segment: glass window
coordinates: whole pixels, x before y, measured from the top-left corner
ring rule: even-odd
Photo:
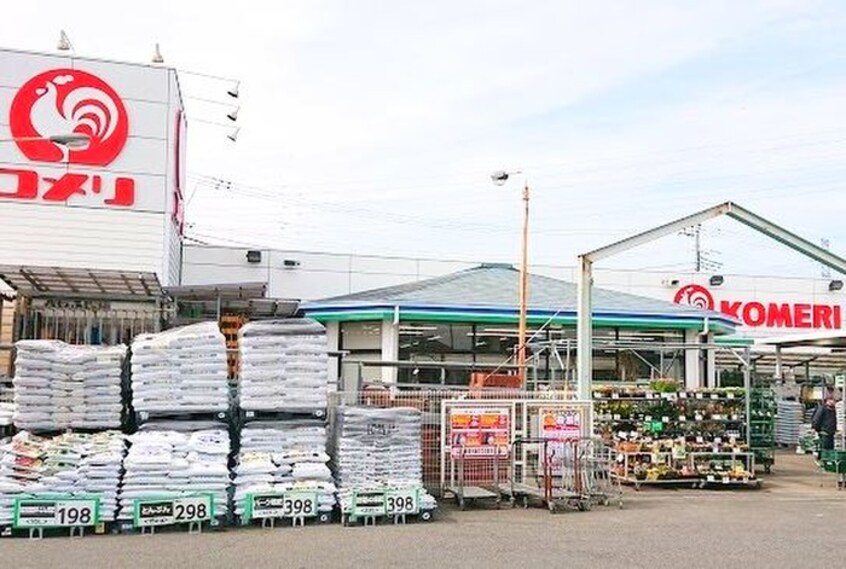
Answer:
[[[340,323],[340,349],[352,352],[359,351],[379,351],[381,354],[381,337],[382,325],[381,321],[367,321],[365,322],[344,322]]]

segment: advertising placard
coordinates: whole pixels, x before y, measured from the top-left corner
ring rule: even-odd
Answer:
[[[564,458],[567,451],[567,441],[579,439],[582,434],[582,421],[581,412],[576,409],[541,409],[539,415],[541,437],[550,441],[546,446],[547,457],[550,462],[553,474],[557,474],[562,471]],[[539,464],[539,470],[543,471],[543,464]],[[539,461],[542,462],[543,457],[539,455]]]
[[[466,459],[477,459],[490,458],[496,455],[507,456],[508,448],[510,441],[511,411],[509,407],[451,407],[450,412],[450,444],[452,457],[457,458],[462,456]]]

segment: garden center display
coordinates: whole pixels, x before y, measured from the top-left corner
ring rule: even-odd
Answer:
[[[741,389],[670,390],[673,386],[662,386],[662,392],[649,388],[623,387],[596,388],[594,392],[597,432],[605,439],[614,442],[618,450],[618,475],[625,481],[637,484],[683,482],[701,486],[711,484],[757,484],[754,469],[754,456],[746,441],[745,392]]]

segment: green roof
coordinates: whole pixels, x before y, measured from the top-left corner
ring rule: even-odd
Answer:
[[[508,321],[516,319],[519,284],[519,272],[509,265],[488,264],[446,275],[405,284],[334,297],[305,304],[302,309],[311,316],[320,320],[361,320],[382,318],[394,311],[404,320],[413,318],[464,321]],[[596,325],[683,328],[701,327],[707,317],[714,332],[732,332],[736,323],[721,313],[700,310],[689,306],[593,287],[593,315]],[[529,320],[543,322],[551,318],[563,324],[575,323],[578,287],[573,283],[538,275],[529,275]]]

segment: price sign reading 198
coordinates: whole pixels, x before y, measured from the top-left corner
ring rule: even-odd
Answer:
[[[50,498],[32,497],[17,498],[15,504],[14,527],[19,528],[81,527],[93,526],[99,523],[99,498],[79,497],[69,497]]]

